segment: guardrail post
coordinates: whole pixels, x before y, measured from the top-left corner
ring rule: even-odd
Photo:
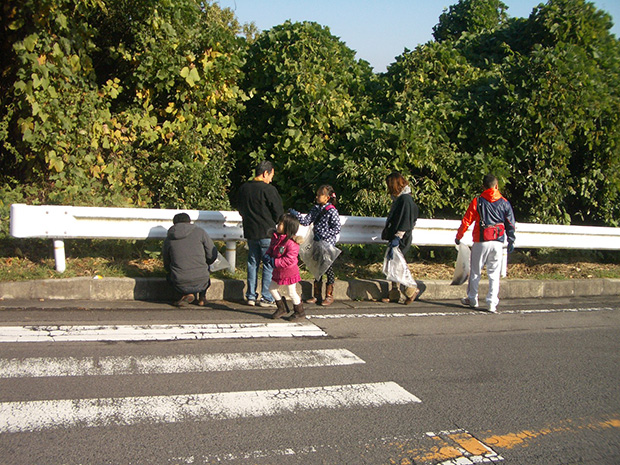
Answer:
[[[226,246],[225,259],[230,263],[229,271],[234,274],[236,266],[236,241],[226,241]]]
[[[55,239],[53,242],[54,246],[54,255],[55,259],[56,269],[59,273],[63,273],[66,269],[65,250],[64,241]]]

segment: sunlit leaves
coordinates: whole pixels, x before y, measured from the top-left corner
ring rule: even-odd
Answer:
[[[55,0],[44,1],[11,1],[14,5],[6,10],[14,12],[10,20],[15,32],[5,75],[13,75],[16,79],[3,81],[2,107],[15,109],[2,117],[1,125],[12,129],[1,134],[3,155],[0,167],[23,183],[37,183],[48,188],[47,202],[57,203],[178,206],[222,208],[227,206],[228,172],[231,166],[230,140],[236,132],[235,117],[246,97],[237,84],[243,45],[236,35],[241,30],[231,11],[189,0],[171,2]],[[170,159],[176,159],[189,171],[176,180],[180,183],[194,176],[203,180],[193,183],[191,188],[174,191],[162,181],[173,173],[158,173]]]
[[[325,28],[313,22],[294,23],[287,22],[262,33],[249,49],[243,85],[251,96],[246,104],[247,108],[241,121],[242,129],[239,139],[238,167],[246,171],[240,177],[248,177],[256,159],[272,158],[280,175],[288,181],[278,185],[284,198],[293,202],[306,199],[300,206],[312,200],[315,188],[322,183],[337,184],[337,176],[347,155],[343,151],[346,135],[360,122],[366,97],[364,93],[366,83],[373,79],[368,64],[355,60],[354,53]]]

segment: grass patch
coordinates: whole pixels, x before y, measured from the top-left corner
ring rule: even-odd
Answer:
[[[165,277],[161,256],[162,240],[131,241],[101,240],[65,240],[67,270],[62,274],[55,271],[52,240],[16,239],[6,237],[0,240],[0,281],[16,281],[78,277]],[[508,279],[564,280],[571,279],[620,278],[620,252],[611,251],[545,250],[532,249],[528,250],[518,250],[509,257],[508,270]],[[358,279],[383,279],[382,265],[385,246],[373,244],[365,245],[351,245],[339,245],[343,252],[335,263],[334,269],[337,279],[343,280]],[[407,256],[413,276],[422,280],[452,280],[457,252],[452,248],[412,247]],[[225,270],[214,273],[213,278],[246,280],[247,249],[244,243],[238,241],[235,274]],[[302,279],[313,280],[312,275],[301,265]],[[225,243],[217,242],[218,249],[225,255]]]

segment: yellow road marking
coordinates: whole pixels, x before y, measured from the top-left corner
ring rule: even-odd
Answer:
[[[504,460],[500,454],[502,450],[508,450],[518,447],[526,447],[539,438],[555,434],[576,434],[584,430],[594,431],[615,428],[620,428],[620,414],[611,414],[606,418],[589,418],[567,419],[539,429],[525,430],[503,434],[493,434],[489,431],[475,436],[468,431],[462,429],[435,433],[430,432],[425,435],[426,440],[431,441],[424,445],[420,439],[395,439],[383,444],[390,454],[387,464],[396,465],[424,464],[431,465],[449,465],[500,462]]]
[[[470,454],[475,455],[483,455],[489,453],[489,448],[468,433],[464,432],[462,433],[458,433],[448,436],[457,443]]]
[[[575,420],[565,420],[537,431],[525,430],[520,432],[501,435],[491,435],[482,440],[491,447],[503,449],[511,449],[519,445],[526,446],[528,442],[544,436],[556,433],[576,433],[584,429],[595,430],[614,428],[620,428],[620,416],[614,413],[611,418],[599,421],[592,421],[591,419],[583,418]]]

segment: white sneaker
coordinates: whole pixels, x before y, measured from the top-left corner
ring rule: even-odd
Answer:
[[[491,313],[497,313],[497,306],[492,304],[490,304],[488,310]]]
[[[477,308],[479,304],[471,302],[469,298],[463,298],[461,299],[461,303],[464,307],[465,306],[472,308]]]
[[[254,300],[247,300],[247,305],[251,306],[255,306],[256,305],[256,301]]]
[[[260,307],[275,308],[276,308],[276,306],[275,302],[270,302],[266,300],[262,299],[257,303]]]

